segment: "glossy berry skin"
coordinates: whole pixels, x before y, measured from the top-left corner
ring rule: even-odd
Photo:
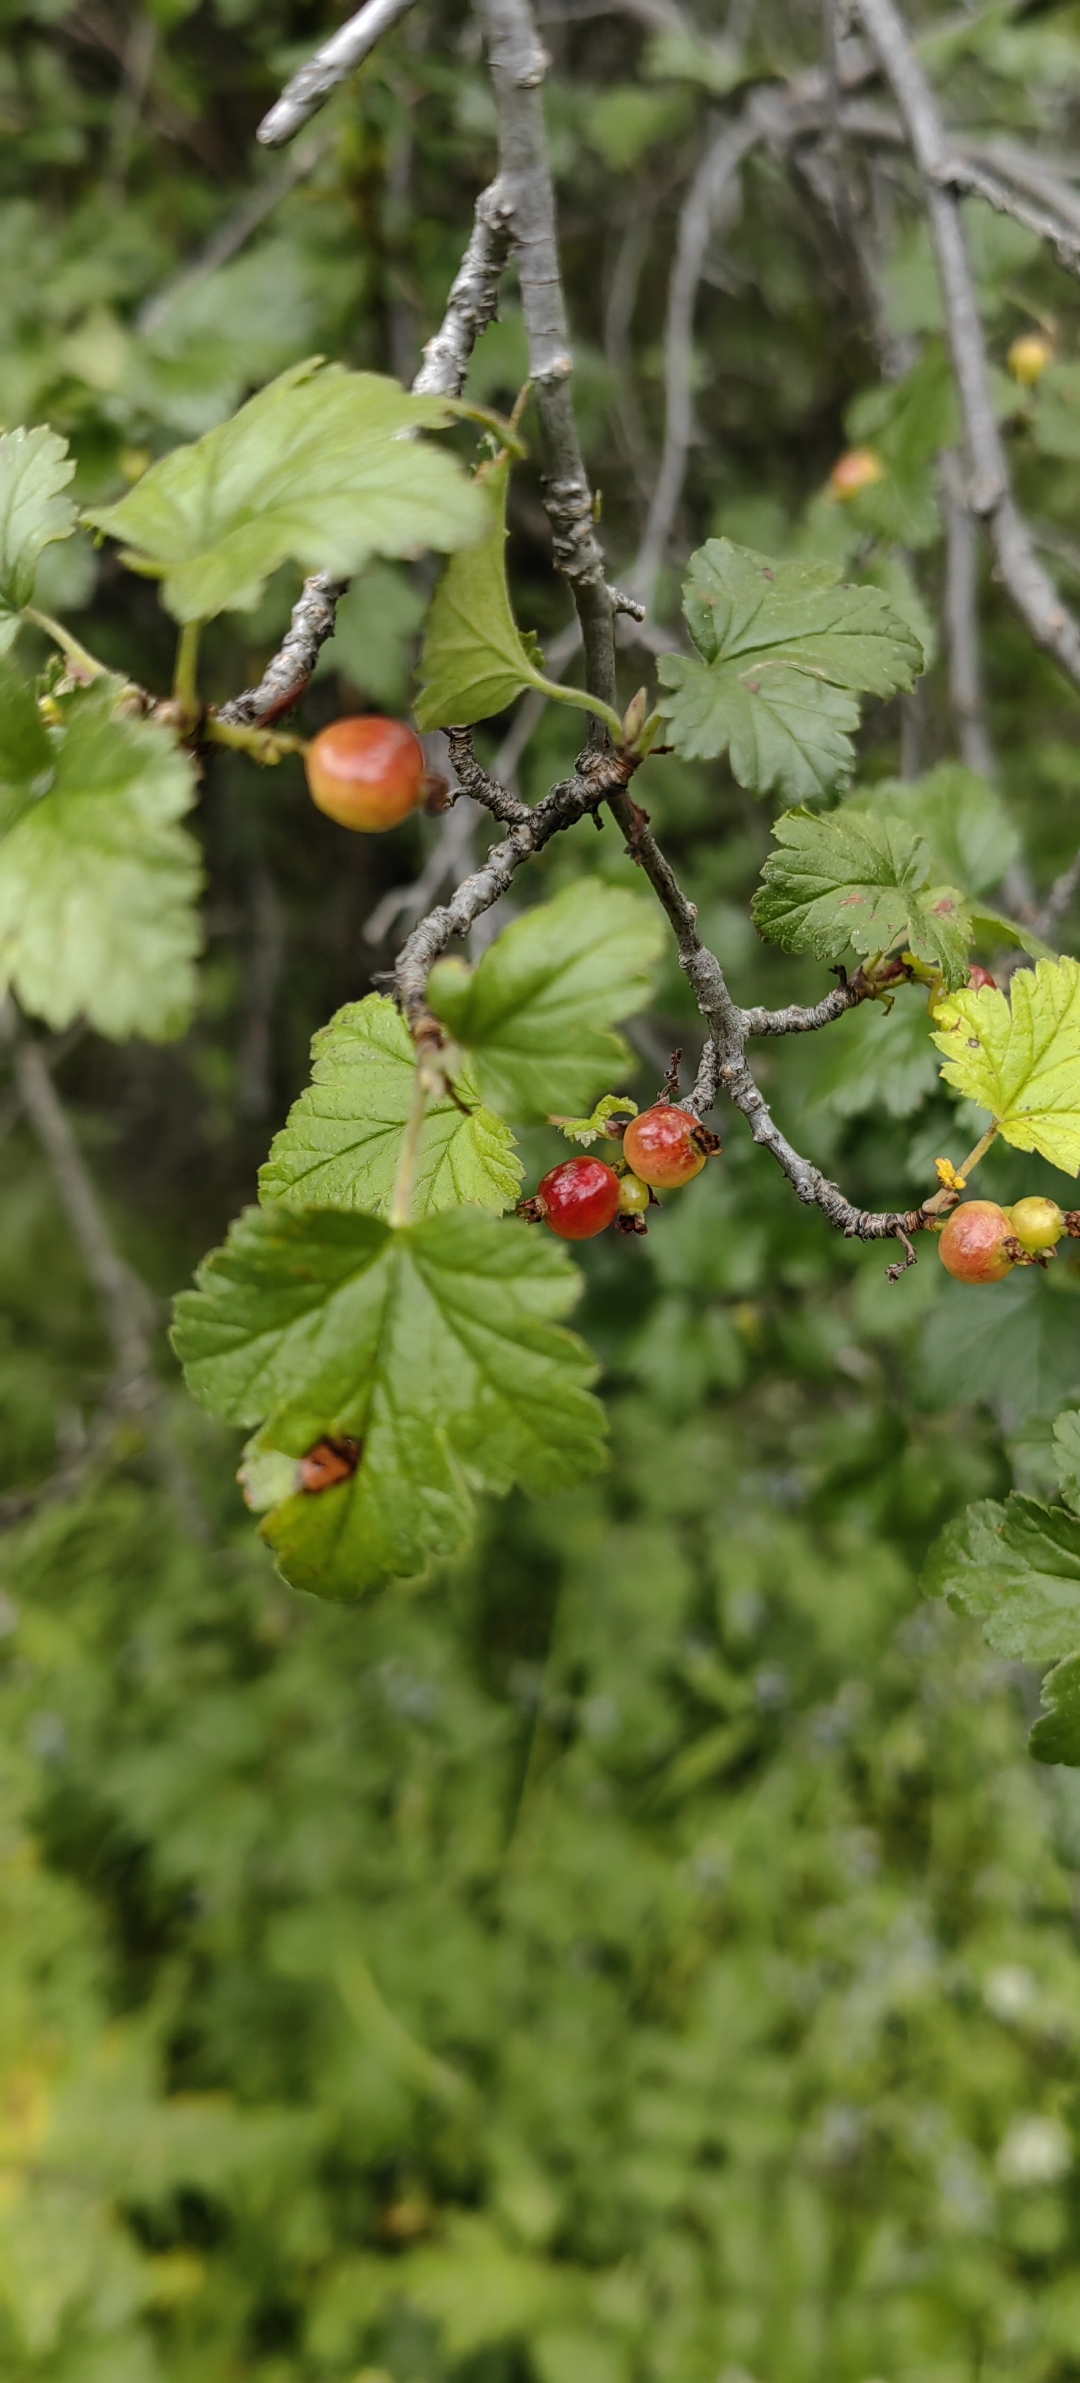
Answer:
[[[619,1214],[633,1216],[645,1214],[650,1204],[650,1190],[647,1183],[634,1174],[627,1174],[619,1180]]]
[[[1044,1196],[1028,1196],[1015,1203],[1008,1212],[1016,1238],[1027,1253],[1037,1255],[1054,1247],[1065,1231],[1065,1218],[1056,1201]]]
[[[697,1120],[682,1107],[662,1102],[632,1119],[623,1137],[623,1150],[628,1165],[642,1182],[657,1189],[674,1189],[701,1172],[711,1151],[720,1147],[717,1138],[700,1126]]]
[[[1031,387],[1036,384],[1053,358],[1053,350],[1048,340],[1037,334],[1025,334],[1015,339],[1008,350],[1007,361],[1010,373],[1022,386]]]
[[[970,989],[978,990],[983,989],[997,989],[996,980],[990,971],[978,963],[972,963],[969,969],[968,978],[968,985]]]
[[[870,448],[856,448],[840,456],[829,474],[829,488],[833,497],[843,502],[850,502],[866,489],[885,477],[885,467],[880,458]]]
[[[1006,1211],[993,1202],[976,1200],[961,1203],[950,1215],[938,1241],[938,1252],[943,1264],[954,1278],[973,1284],[994,1283],[1010,1273],[1015,1260],[1008,1255],[1005,1245],[1014,1232],[1012,1219]]]
[[[307,782],[315,805],[339,824],[353,830],[378,833],[397,825],[424,799],[427,781],[424,749],[414,732],[403,723],[372,714],[336,720],[314,738],[305,751]]]
[[[576,1241],[595,1237],[613,1223],[620,1206],[620,1182],[614,1171],[600,1160],[585,1155],[565,1161],[553,1169],[542,1179],[535,1196],[535,1210],[560,1238]]]

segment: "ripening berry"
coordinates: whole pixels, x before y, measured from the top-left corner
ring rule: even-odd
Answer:
[[[1011,1272],[1014,1262],[1003,1245],[1015,1234],[1012,1219],[1004,1209],[991,1201],[975,1200],[961,1203],[950,1215],[938,1241],[939,1256],[949,1272],[958,1280],[978,1284],[996,1282]]]
[[[1053,361],[1053,347],[1046,338],[1037,334],[1025,334],[1016,338],[1010,346],[1007,356],[1008,370],[1023,387],[1032,387],[1038,382],[1046,368]]]
[[[624,1215],[640,1215],[646,1212],[650,1204],[650,1186],[635,1174],[626,1174],[619,1181],[619,1212]]]
[[[523,1204],[525,1214],[544,1220],[559,1237],[576,1241],[594,1237],[611,1225],[620,1209],[620,1185],[618,1176],[602,1161],[585,1155],[560,1163],[541,1180],[534,1200]]]
[[[1065,1218],[1058,1204],[1048,1197],[1032,1195],[1017,1201],[1007,1212],[1011,1219],[1013,1233],[1027,1254],[1036,1255],[1055,1247],[1065,1230]]]
[[[400,823],[424,798],[427,786],[424,748],[412,730],[404,723],[375,715],[340,718],[318,734],[306,748],[305,767],[309,789],[316,806],[340,825],[355,830],[379,833]]]
[[[988,988],[997,989],[996,980],[991,972],[979,963],[972,963],[969,968],[968,977],[968,985],[970,989],[979,990]]]
[[[709,1155],[722,1148],[718,1137],[702,1126],[685,1108],[662,1102],[632,1119],[623,1138],[623,1149],[628,1165],[644,1184],[660,1189],[678,1187],[701,1171]]]
[[[840,456],[830,472],[828,485],[833,498],[847,503],[885,477],[886,467],[878,455],[870,448],[854,448]]]

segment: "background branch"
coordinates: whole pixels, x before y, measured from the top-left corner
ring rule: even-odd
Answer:
[[[378,42],[410,9],[415,0],[366,0],[365,6],[343,26],[293,76],[281,96],[260,123],[256,137],[265,147],[279,147],[290,141],[333,92],[358,67]]]
[[[963,413],[971,479],[967,494],[972,511],[986,519],[1002,581],[1036,642],[1080,685],[1080,628],[1037,559],[1033,540],[1014,501],[994,409],[984,339],[957,198],[947,186],[952,159],[935,100],[893,0],[858,0],[859,9],[901,111],[924,187],[925,201],[936,251],[950,347]]]

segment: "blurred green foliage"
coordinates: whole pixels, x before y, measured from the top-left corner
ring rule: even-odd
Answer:
[[[82,1461],[109,1355],[51,1178],[7,1091],[0,1112],[0,2110],[0,2372],[9,2383],[890,2383],[1071,2383],[1080,2372],[1080,2056],[1076,1945],[1080,1802],[1073,1773],[1036,1770],[1023,1751],[1033,1686],[917,1588],[927,1543],[971,1498],[1048,1487],[1051,1418],[1080,1388],[1077,1264],[971,1295],[926,1257],[898,1288],[798,1205],[745,1135],[634,1244],[590,1247],[583,1319],[611,1391],[614,1463],[599,1487],[488,1509],[477,1549],[450,1575],[344,1613],[285,1590],[238,1505],[233,1438],[210,1431],[167,1375],[158,1414],[119,1425],[76,1491],[25,1512],[24,1492]],[[50,421],[73,443],[82,503],[112,503],[157,454],[213,425],[273,373],[312,351],[409,378],[440,312],[494,148],[492,108],[473,30],[456,12],[411,16],[298,145],[299,170],[255,151],[256,118],[331,19],[302,8],[9,0],[0,87],[0,421]],[[309,1036],[388,959],[363,924],[423,864],[438,825],[350,839],[312,812],[293,764],[271,775],[215,754],[201,796],[208,951],[195,1027],[171,1048],[68,1038],[53,1066],[122,1248],[163,1300],[235,1213],[306,1074]],[[696,422],[680,531],[856,562],[917,625],[937,612],[942,577],[932,453],[948,427],[929,246],[892,181],[884,285],[890,338],[930,337],[886,387],[842,233],[811,186],[766,150],[747,162],[741,215],[717,231],[697,314]],[[727,93],[818,57],[818,9],[766,5],[718,31],[651,34],[621,17],[545,20],[552,130],[586,442],[616,571],[639,539],[662,422],[665,279],[687,175]],[[856,1197],[892,1206],[974,1138],[928,1068],[912,991],[763,1057],[761,1076],[787,1130]],[[969,209],[994,361],[1019,331],[1053,317],[1061,362],[1035,397],[1001,387],[1017,480],[1070,585],[1080,569],[1075,287],[1030,238]],[[651,761],[640,790],[745,1000],[818,996],[823,970],[763,952],[746,919],[769,825],[721,768]],[[1077,847],[1076,700],[986,586],[987,682],[1011,835],[1043,888]],[[927,53],[957,121],[1070,146],[1080,98],[1080,11],[1005,7],[926,19]],[[355,700],[406,701],[429,567],[380,563],[354,586],[303,716],[310,729]],[[112,664],[166,687],[173,641],[155,595],[81,537],[47,551],[37,592]],[[953,754],[939,663],[910,711],[874,710],[859,745],[866,780]],[[531,463],[515,488],[510,557],[520,618],[549,638],[564,622]],[[253,614],[225,616],[205,645],[211,695],[233,694],[274,650],[297,585],[286,568]],[[645,1099],[695,1016],[673,961],[635,1041]],[[846,436],[876,439],[893,479],[840,521],[819,492]],[[582,826],[533,872],[545,895],[590,871],[633,884],[613,834]],[[512,298],[472,367],[484,402],[511,401],[526,370]],[[993,1151],[979,1183],[994,1198],[1072,1187],[1040,1163]],[[521,765],[533,793],[573,761],[574,722],[549,713]],[[536,1174],[561,1151],[543,1128],[523,1145]]]

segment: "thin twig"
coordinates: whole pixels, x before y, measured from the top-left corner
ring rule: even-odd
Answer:
[[[333,92],[360,65],[381,38],[405,15],[415,0],[366,0],[366,4],[292,77],[281,96],[260,123],[256,137],[265,147],[279,147],[290,141]]]
[[[115,1357],[118,1396],[122,1403],[144,1403],[150,1372],[153,1305],[144,1286],[114,1246],[92,1181],[39,1045],[29,1034],[16,1030],[14,1041],[15,1077],[22,1105],[51,1163],[56,1184],[88,1275],[96,1290]]]

